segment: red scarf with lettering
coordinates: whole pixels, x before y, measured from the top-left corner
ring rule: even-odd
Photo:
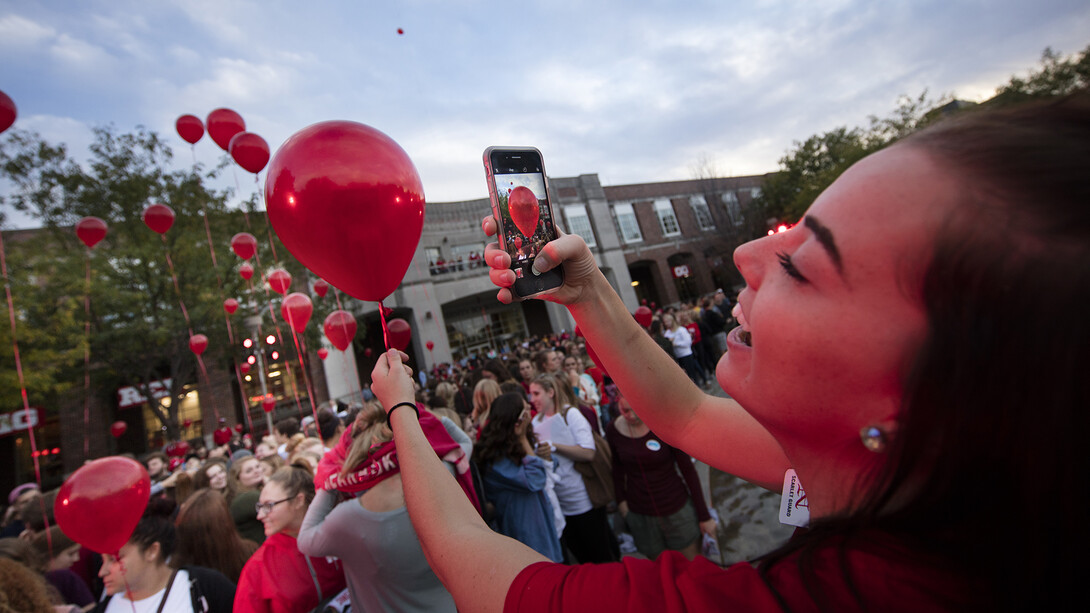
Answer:
[[[391,440],[379,446],[356,468],[342,476],[341,471],[353,441],[352,429],[348,428],[342,435],[337,445],[323,456],[316,471],[315,484],[317,489],[337,490],[351,494],[357,494],[367,490],[383,480],[398,473],[400,469],[396,452],[395,442]],[[421,410],[420,415],[420,425],[429,443],[439,458],[454,465],[456,479],[471,502],[480,512],[480,505],[473,485],[468,458],[459,444],[450,436],[442,422],[426,410]]]

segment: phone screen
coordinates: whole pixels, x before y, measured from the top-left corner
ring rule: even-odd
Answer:
[[[544,246],[557,237],[546,185],[546,180],[540,153],[532,149],[490,149],[489,153],[490,179],[493,183],[490,190],[498,217],[503,248],[510,254],[516,278],[514,289],[519,296],[524,297],[552,289],[562,284],[562,276],[558,270],[541,275],[534,275],[532,269],[533,261]]]

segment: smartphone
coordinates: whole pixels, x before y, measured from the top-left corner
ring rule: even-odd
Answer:
[[[515,281],[511,289],[517,298],[528,298],[557,289],[563,284],[563,273],[560,266],[539,275],[532,270],[533,261],[545,245],[558,237],[541,153],[534,147],[488,147],[483,156],[493,214],[498,223],[498,238],[500,246],[510,254]]]

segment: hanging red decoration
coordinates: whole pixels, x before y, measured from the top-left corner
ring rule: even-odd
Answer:
[[[234,429],[237,433],[242,433],[244,429],[244,428],[243,424],[239,423],[238,425],[237,423]]]
[[[115,438],[119,438],[126,432],[127,428],[127,423],[123,421],[116,421],[111,424],[110,429],[111,435]]]
[[[248,374],[251,369],[251,365],[249,363],[243,362],[243,363],[239,365],[239,367],[240,371],[243,375]]]
[[[252,278],[254,274],[254,270],[253,266],[248,263],[244,263],[239,266],[239,274],[243,279],[248,280]]]
[[[314,284],[313,288],[316,294],[320,297],[325,297],[329,289],[329,284],[324,280],[319,278]]]
[[[639,324],[640,325],[645,328],[649,328],[652,322],[653,316],[651,309],[646,306],[639,306],[634,313],[634,317]]]
[[[239,132],[230,139],[228,150],[234,160],[243,168],[249,172],[256,174],[264,169],[270,158],[270,152],[267,142],[259,135],[249,132]]]
[[[271,413],[275,408],[276,402],[275,398],[271,395],[266,395],[262,400],[262,408],[265,413]]]
[[[323,347],[317,350],[317,354],[320,359],[324,360],[328,357],[329,353],[328,349],[327,349]]]
[[[174,211],[168,206],[160,203],[149,205],[143,212],[143,221],[150,229],[159,234],[162,235],[169,231],[173,224],[175,219]]]
[[[401,351],[405,351],[409,346],[411,339],[411,328],[406,320],[399,318],[388,321],[388,334],[389,344],[391,348],[395,348]]]
[[[233,236],[230,243],[232,249],[236,255],[244,260],[248,260],[252,258],[256,252],[257,242],[255,235],[245,232],[240,232]]]
[[[270,287],[277,293],[284,296],[290,287],[292,280],[291,274],[282,269],[277,269],[269,273],[267,279]]]
[[[180,137],[185,141],[191,144],[198,142],[204,136],[204,126],[200,119],[193,115],[187,114],[179,117],[176,121],[176,129]]]
[[[539,220],[540,208],[537,198],[529,188],[524,186],[518,186],[513,189],[508,198],[508,206],[512,220],[521,233],[528,238],[533,236]]]
[[[107,224],[101,219],[97,217],[89,216],[83,218],[76,224],[75,228],[77,236],[88,248],[93,248],[106,236],[108,229]]]
[[[296,292],[287,296],[283,301],[281,307],[281,313],[284,320],[288,322],[294,332],[298,334],[303,332],[312,314],[313,308],[312,302],[306,294],[300,292]]]
[[[353,315],[343,310],[337,310],[330,313],[323,322],[323,330],[326,337],[338,350],[345,351],[351,343],[357,331],[357,323]]]
[[[431,352],[434,348],[434,342],[430,340],[426,342],[426,348]]]
[[[239,302],[233,298],[229,298],[224,300],[223,305],[224,310],[229,314],[234,314],[237,310],[239,306]]]
[[[13,100],[1,90],[0,92],[0,133],[6,131],[15,121],[17,114],[16,106]]]
[[[208,345],[208,339],[206,335],[202,334],[195,334],[190,337],[189,342],[189,347],[193,353],[199,356],[205,351]]]
[[[128,542],[147,505],[150,495],[150,479],[143,465],[132,459],[119,456],[110,456],[91,461],[74,472],[63,484],[54,503],[55,518],[63,533],[74,541],[98,553],[116,555],[121,547]]]
[[[371,358],[373,354],[373,350],[369,347],[365,348],[364,353],[365,357],[370,358]]]
[[[327,121],[310,126],[290,137],[274,156],[267,172],[265,191],[269,221],[286,247],[306,267],[336,287],[361,300],[382,301],[400,284],[411,262],[420,238],[424,220],[424,191],[416,169],[405,151],[386,135],[366,125],[347,121]]]
[[[208,115],[206,123],[209,135],[218,146],[225,151],[228,151],[231,138],[241,132],[245,131],[245,122],[239,114],[231,109],[220,108],[213,111]]]

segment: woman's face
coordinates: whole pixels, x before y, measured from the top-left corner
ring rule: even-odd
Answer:
[[[269,511],[262,509],[257,515],[258,520],[263,522],[266,538],[285,530],[293,534],[297,534],[306,510],[302,494],[289,498],[278,483],[268,483],[263,488],[259,498],[259,504],[269,503],[273,505]]]
[[[634,411],[626,398],[622,397],[618,401],[618,408],[621,415],[626,422],[631,425],[637,425],[643,422]]]
[[[254,451],[255,458],[261,459],[269,456],[276,453],[276,449],[271,445],[265,442],[260,442],[256,447]]]
[[[553,408],[552,390],[547,391],[542,385],[533,382],[530,386],[530,401],[538,413],[545,413]]]
[[[256,488],[263,482],[265,474],[262,468],[262,463],[255,458],[244,459],[239,471],[238,478],[239,483],[244,487],[249,488]]]
[[[213,464],[206,471],[206,475],[209,481],[211,489],[218,490],[223,490],[227,484],[227,474],[223,465],[217,462]]]
[[[266,479],[272,475],[275,471],[275,468],[272,463],[268,462],[260,462],[260,464],[263,474]]]
[[[76,544],[60,552],[61,553],[50,560],[49,567],[49,571],[60,570],[64,570],[68,569],[79,560],[80,545]]]
[[[191,475],[197,472],[201,466],[201,462],[199,458],[193,457],[185,461],[184,470]]]
[[[103,554],[103,563],[97,575],[102,579],[106,593],[112,595],[122,592],[128,587],[137,599],[145,598],[149,595],[147,591],[154,578],[154,571],[163,563],[158,559],[159,543],[154,543],[143,551],[130,542],[121,547],[117,558],[109,554]]]
[[[529,381],[536,375],[533,363],[529,360],[522,360],[519,364],[519,372],[524,381]]]
[[[672,329],[675,327],[676,323],[673,315],[667,313],[663,315],[663,319],[662,319],[664,327],[668,329]]]
[[[847,171],[815,201],[801,222],[790,230],[748,243],[735,250],[734,261],[748,284],[739,297],[740,325],[728,336],[729,350],[718,364],[716,376],[727,392],[777,438],[789,456],[799,444],[829,456],[860,448],[859,429],[871,425],[891,426],[901,403],[903,375],[926,333],[926,320],[917,292],[937,229],[956,199],[959,186],[923,153],[905,146],[896,146],[865,158]],[[741,329],[751,334],[747,343]]]
[[[568,372],[574,371],[579,372],[579,365],[575,357],[567,357],[564,361],[563,366],[564,370]]]

